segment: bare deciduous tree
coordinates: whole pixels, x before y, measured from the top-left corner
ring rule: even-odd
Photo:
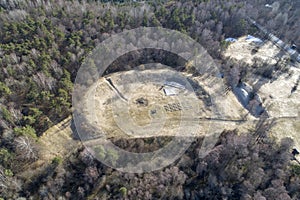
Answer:
[[[16,151],[20,157],[21,159],[28,160],[34,160],[38,158],[37,155],[37,153],[32,140],[26,136],[23,136],[16,138],[14,143],[15,145]]]
[[[4,172],[0,167],[0,190],[2,188],[6,189],[8,187],[7,184],[7,177],[6,177]]]
[[[19,180],[12,176],[7,175],[5,171],[1,165],[0,166],[0,191],[1,197],[8,197],[8,199],[15,199],[15,194],[17,194],[17,192],[21,190],[21,183]]]

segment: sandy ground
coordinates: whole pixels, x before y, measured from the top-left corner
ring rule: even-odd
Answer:
[[[46,131],[39,139],[37,143],[37,147],[39,158],[37,161],[28,164],[27,170],[17,176],[24,178],[24,180],[29,181],[34,176],[38,174],[44,170],[52,161],[56,157],[60,158],[65,159],[79,148],[82,146],[81,142],[72,138],[72,131],[70,127],[71,123],[71,116],[61,122],[55,125]]]
[[[164,82],[146,81],[147,83],[142,79],[136,79],[146,76],[161,76],[174,73],[170,70],[148,70],[139,72],[133,71],[112,74],[109,78],[117,90],[113,88],[105,78],[100,79],[88,94],[86,105],[96,105],[85,113],[89,120],[94,126],[99,128],[106,137],[142,137],[165,136],[175,136],[173,135],[187,136],[191,135],[202,136],[216,132],[221,132],[225,129],[236,129],[238,124],[246,124],[239,127],[249,129],[252,125],[247,120],[251,119],[247,112],[236,99],[234,95],[230,91],[227,95],[221,92],[216,94],[214,88],[219,87],[218,85],[206,87],[202,83],[200,78],[197,80],[209,94],[213,94],[214,98],[213,106],[207,107],[203,101],[197,97],[193,91],[183,90],[177,95],[173,96],[166,96],[163,90]],[[145,99],[148,105],[141,105],[137,103],[137,99]],[[171,112],[168,108],[172,106],[175,107]],[[182,107],[180,110],[176,110],[176,106]],[[207,81],[209,77],[204,78]]]
[[[294,72],[292,76],[287,79],[284,75],[280,77],[274,82],[263,85],[259,92],[259,94],[261,97],[266,99],[265,104],[268,108],[269,113],[271,118],[278,118],[277,122],[271,130],[271,134],[280,140],[285,137],[289,137],[293,139],[295,143],[295,146],[299,151],[300,147],[300,93],[299,88],[295,92],[291,94],[291,89],[295,84],[297,79],[300,75],[300,70],[295,68],[296,69],[292,69]]]
[[[201,136],[213,134],[218,134],[224,130],[238,129],[242,133],[254,129],[257,119],[249,115],[247,111],[241,105],[231,91],[225,93],[222,81],[208,75],[194,78],[212,97],[213,101],[213,107],[207,107],[204,101],[196,96],[193,90],[182,90],[175,96],[166,96],[163,90],[164,82],[154,79],[163,80],[166,74],[176,73],[168,69],[156,69],[158,70],[132,71],[112,74],[108,77],[102,78],[86,93],[86,100],[87,110],[85,114],[89,122],[100,130],[107,137],[120,137],[131,138],[161,136],[190,136]],[[300,68],[290,68],[293,72],[292,76],[282,75],[275,81],[264,84],[258,92],[267,108],[270,117],[276,119],[276,124],[270,131],[271,135],[279,140],[285,137],[291,137],[295,142],[295,147],[300,150],[300,121],[299,117],[300,111],[300,94],[299,89],[292,94],[290,92],[300,74]],[[38,170],[42,170],[57,156],[65,158],[82,144],[72,139],[70,125],[71,116],[60,123],[47,130],[39,140],[39,148],[40,158],[37,162],[30,164],[30,169],[19,176],[29,180]],[[253,58],[257,57],[268,62],[277,62],[274,58],[280,50],[269,42],[260,47],[256,54],[251,54],[253,46],[242,37],[236,42],[230,45],[224,55],[253,65]],[[143,99],[144,104],[138,103],[137,99]],[[106,80],[111,79],[113,86]],[[180,74],[186,77],[191,75],[185,74]],[[93,140],[85,143],[93,144]]]
[[[255,47],[254,43],[253,43],[246,41],[246,36],[245,36],[238,38],[237,42],[230,44],[226,51],[224,55],[225,57],[229,57],[238,60],[242,60],[243,62],[251,65],[256,58],[266,61],[271,64],[275,64],[278,56],[280,52],[280,49],[274,46],[273,43],[268,41],[264,43],[259,47],[257,52],[254,54],[252,54],[252,51]]]
[[[293,139],[295,143],[294,147],[300,150],[300,93],[299,88],[291,94],[291,90],[296,83],[298,78],[300,75],[300,63],[295,63],[294,65],[290,65],[290,71],[292,75],[283,74],[274,81],[265,83],[258,92],[259,96],[264,100],[264,104],[271,118],[276,119],[276,123],[270,131],[270,134],[280,141],[282,138],[289,137]],[[275,46],[270,42],[266,42],[263,46],[261,46],[256,54],[251,54],[252,49],[254,48],[253,44],[246,41],[244,37],[240,37],[237,42],[231,44],[224,55],[229,58],[240,60],[248,64],[253,64],[253,60],[257,57],[269,63],[275,63],[277,58],[276,56],[280,54],[280,49]],[[298,156],[299,160],[300,156]]]

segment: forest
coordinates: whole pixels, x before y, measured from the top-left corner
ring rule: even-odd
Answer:
[[[256,28],[246,21],[248,15],[287,43],[300,44],[300,2],[292,0],[196,0],[125,1],[69,0],[0,0],[0,200],[13,199],[134,199],[252,199],[260,200],[269,199],[300,199],[300,166],[290,161],[294,159],[292,153],[293,139],[287,138],[278,143],[272,137],[268,137],[268,128],[260,127],[247,133],[239,133],[235,130],[224,131],[215,146],[205,158],[199,158],[197,154],[204,138],[197,138],[182,157],[172,165],[158,171],[141,174],[123,173],[108,167],[93,158],[85,148],[81,148],[68,158],[56,158],[43,173],[39,174],[32,180],[24,180],[17,175],[25,170],[28,164],[39,159],[38,150],[39,137],[49,128],[72,114],[72,92],[77,73],[86,56],[99,44],[110,36],[120,32],[144,26],[149,27],[162,27],[179,31],[189,36],[202,45],[217,63],[221,63],[222,69],[227,77],[228,86],[232,85],[232,80],[241,80],[228,67],[233,65],[240,70],[239,77],[247,67],[225,60],[222,53],[228,45],[224,38],[232,37],[236,38],[248,34],[264,37]],[[115,141],[122,148],[139,152],[159,148],[167,138],[153,138],[145,141],[138,139]],[[121,61],[112,64],[106,73],[126,70]],[[135,53],[136,57],[131,65],[138,65],[144,62],[142,53]],[[171,58],[164,61],[171,66],[179,66],[181,61],[175,62],[171,54]],[[164,53],[157,53],[152,59],[163,60]],[[267,66],[267,70],[282,69],[277,66]],[[273,78],[267,71],[257,72],[255,72]],[[270,4],[273,8],[267,8],[264,4]],[[258,139],[256,135],[265,135]]]

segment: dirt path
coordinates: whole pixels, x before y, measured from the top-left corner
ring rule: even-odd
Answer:
[[[71,115],[69,117],[47,130],[39,139],[37,143],[39,159],[36,161],[27,165],[26,170],[22,173],[18,175],[26,180],[30,180],[34,176],[38,174],[46,168],[52,161],[56,157],[60,158],[65,159],[74,152],[81,146],[81,142],[77,141],[72,138],[72,131],[70,127],[71,123]]]
[[[94,101],[94,107],[87,106],[86,113],[87,119],[95,126],[100,127],[108,133],[108,137],[140,137],[173,136],[178,134],[178,126],[184,127],[180,130],[181,136],[188,136],[193,128],[197,126],[197,136],[203,136],[207,133],[211,134],[225,130],[229,130],[238,129],[241,133],[246,132],[253,131],[258,120],[248,114],[248,111],[243,108],[231,91],[224,95],[220,84],[213,85],[208,83],[215,83],[210,76],[200,77],[194,79],[210,94],[215,94],[215,101],[213,102],[215,109],[221,111],[218,115],[206,106],[205,95],[200,98],[194,96],[193,92],[186,90],[181,91],[177,96],[168,96],[163,91],[164,83],[150,81],[146,82],[140,79],[141,76],[157,78],[159,74],[172,74],[172,72],[164,70],[153,71],[137,73],[133,71],[111,74],[109,79],[102,78],[86,95],[87,96],[85,104],[90,105]],[[294,85],[300,73],[299,69],[293,69],[293,74],[290,78],[282,77],[273,82],[265,84],[258,93],[264,99],[271,118],[277,118],[276,124],[270,131],[272,135],[279,139],[286,137],[292,137],[295,141],[295,146],[300,150],[300,137],[298,134],[300,130],[299,110],[300,102],[300,94],[298,89],[291,95],[290,90]],[[45,132],[38,142],[40,158],[36,162],[29,164],[28,169],[20,175],[25,179],[29,179],[49,165],[55,157],[66,158],[73,152],[82,146],[81,142],[73,139],[71,135],[72,131],[70,127],[71,123],[71,116],[70,116]],[[245,38],[240,38],[239,41],[229,46],[226,56],[242,60],[249,64],[253,64],[251,53],[252,48],[245,40]],[[278,53],[278,48],[272,48],[272,44],[268,42],[255,54],[255,57],[275,62],[274,58]],[[87,146],[97,143],[97,139],[85,142]]]
[[[276,80],[272,81],[267,80],[260,88],[257,93],[264,101],[263,106],[267,108],[268,113],[271,119],[275,117],[276,122],[269,132],[271,137],[272,136],[279,140],[286,137],[289,137],[293,139],[295,143],[294,147],[300,150],[300,134],[299,136],[300,128],[300,93],[299,88],[292,92],[292,88],[296,85],[300,75],[300,63],[289,64],[289,74],[281,74]],[[234,59],[240,62],[246,63],[253,66],[255,58],[258,58],[270,64],[275,64],[279,57],[281,57],[280,49],[268,41],[261,46],[254,55],[251,50],[255,49],[254,45],[245,40],[246,37],[240,37],[238,41],[231,44],[224,55],[226,57]]]

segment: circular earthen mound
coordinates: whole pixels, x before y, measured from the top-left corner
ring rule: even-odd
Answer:
[[[149,137],[162,136],[189,135],[196,131],[199,132],[199,118],[205,118],[210,116],[211,112],[206,102],[202,100],[199,94],[205,94],[204,90],[201,93],[199,88],[195,88],[194,81],[192,86],[190,81],[180,73],[167,69],[161,69],[157,70],[150,70],[138,71],[134,70],[125,72],[114,73],[100,79],[88,93],[87,104],[92,105],[86,115],[89,122],[108,138],[113,137]]]

